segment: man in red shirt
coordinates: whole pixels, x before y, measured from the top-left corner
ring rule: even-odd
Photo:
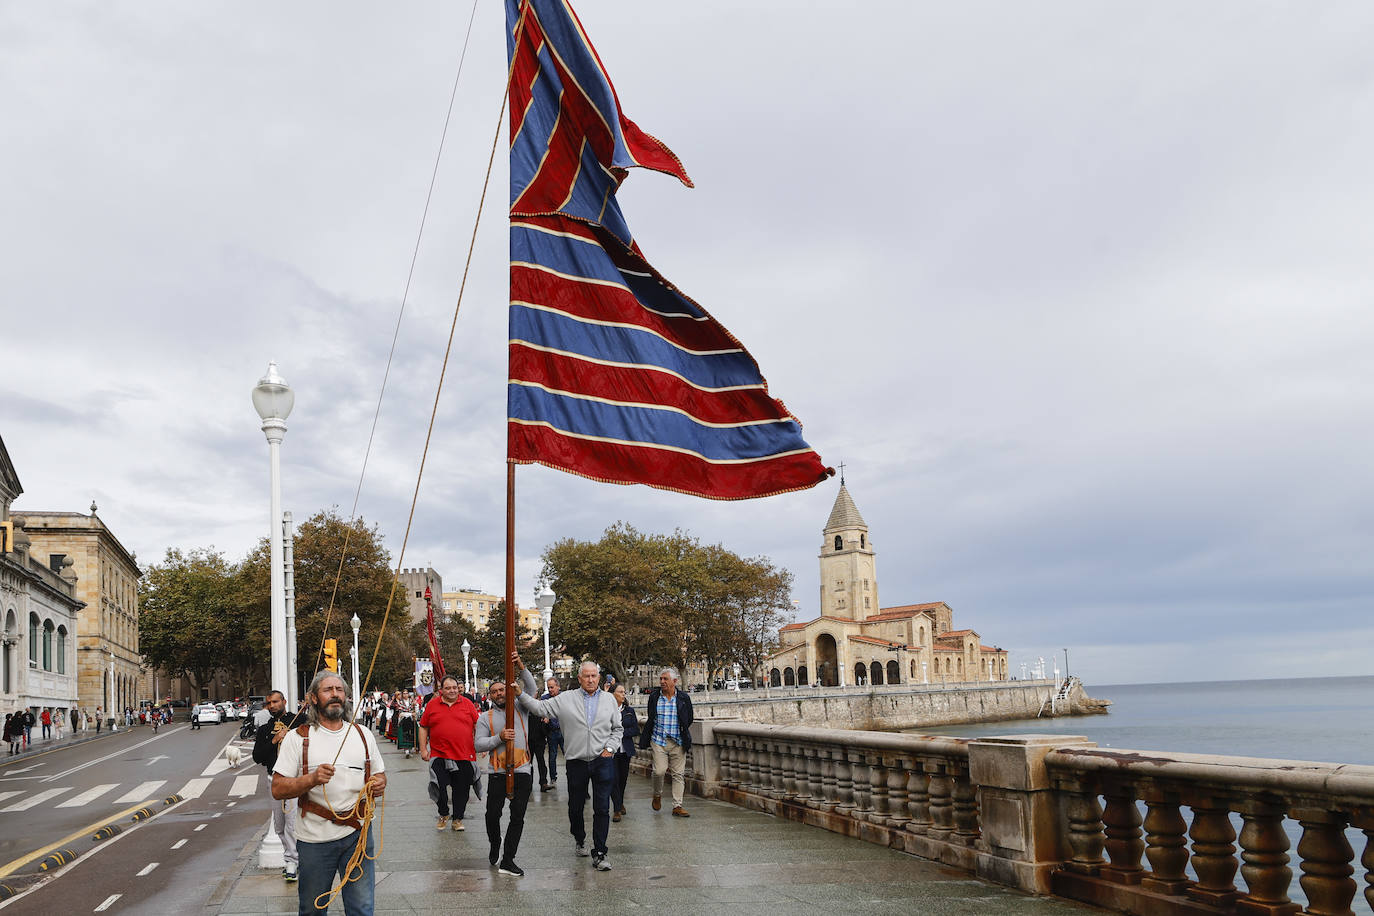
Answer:
[[[453,676],[446,676],[441,683],[439,695],[427,704],[419,723],[419,747],[421,759],[430,761],[432,786],[437,783],[438,820],[435,829],[442,831],[448,826],[450,814],[449,792],[452,791],[452,830],[464,831],[463,820],[471,787],[476,779],[475,765],[474,732],[479,713],[475,705],[461,694],[459,682]]]

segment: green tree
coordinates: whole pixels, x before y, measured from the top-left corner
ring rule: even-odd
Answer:
[[[446,615],[436,606],[435,617],[436,635],[446,674],[450,674],[463,681],[463,656],[460,648],[464,641],[475,642],[477,638],[477,630],[464,618],[458,614]],[[431,657],[432,653],[428,640],[426,622],[421,619],[412,624],[408,644],[413,654],[418,657]]]
[[[264,681],[268,651],[268,615],[244,601],[237,585],[238,570],[227,562],[222,553],[204,549],[168,549],[162,563],[147,567],[140,582],[140,650],[146,663],[176,677],[187,676],[197,690],[210,684],[216,672],[223,670],[234,680],[235,692],[243,694]]]
[[[360,619],[359,656],[360,678],[368,689],[391,689],[411,682],[414,654],[410,641],[411,624],[405,592],[397,585],[392,599],[394,575],[380,532],[360,518],[350,523],[333,508],[320,511],[296,527],[294,546],[294,586],[298,673],[306,686],[322,664],[322,641],[326,636],[337,639],[341,674],[351,680],[349,656],[353,636],[350,620],[355,612]],[[265,614],[270,602],[270,559],[267,538],[263,538],[242,564],[240,586],[249,604]]]
[[[493,680],[504,676],[505,662],[506,603],[503,599],[489,612],[485,626],[472,637],[471,658],[477,660],[479,676],[487,680]],[[517,615],[515,636],[517,649],[524,653],[538,640],[542,643],[542,630],[537,633],[524,625]],[[542,668],[542,654],[539,665],[531,664],[532,670]],[[457,668],[461,668],[461,658]]]

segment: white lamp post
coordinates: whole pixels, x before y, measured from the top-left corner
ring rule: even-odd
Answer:
[[[471,662],[473,691],[476,691],[478,686],[478,679],[477,675],[479,666],[478,661],[474,658]]]
[[[552,610],[556,600],[556,596],[546,582],[535,600],[540,613],[544,640],[544,666],[543,675],[545,684],[552,674],[550,659],[550,645],[549,640]]]
[[[353,632],[353,644],[351,652],[352,660],[352,667],[353,701],[355,712],[360,704],[360,691],[358,657],[358,644],[361,621],[355,612],[350,621]]]
[[[469,667],[469,655],[471,646],[466,637],[460,647],[464,658],[464,689],[465,693],[471,693],[468,677]]]
[[[262,421],[262,429],[269,443],[270,466],[270,499],[269,532],[271,587],[270,643],[271,647],[270,682],[274,689],[287,689],[289,678],[287,659],[283,551],[281,532],[280,446],[287,428],[285,421],[294,406],[294,395],[287,383],[278,373],[275,362],[270,362],[266,375],[260,379],[252,394],[253,404]]]

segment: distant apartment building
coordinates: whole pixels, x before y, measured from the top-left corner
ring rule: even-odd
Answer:
[[[466,620],[479,630],[485,628],[491,613],[504,598],[487,593],[480,589],[468,588],[443,593],[442,609],[446,616],[455,616]],[[521,608],[517,602],[516,609],[521,626],[542,633],[542,625],[537,607]]]

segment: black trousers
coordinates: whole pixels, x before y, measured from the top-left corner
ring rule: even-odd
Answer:
[[[500,861],[512,863],[517,852],[523,831],[525,815],[532,791],[533,774],[516,772],[514,776],[514,796],[511,800],[509,821],[504,840],[504,847]],[[501,844],[500,822],[506,799],[506,777],[503,772],[488,775],[485,822],[489,841],[495,849]]]
[[[452,815],[459,820],[465,819],[466,808],[471,788],[476,776],[473,764],[468,761],[457,761],[457,769],[451,771],[447,768],[449,761],[434,757],[431,761],[431,767],[437,777],[438,787],[438,796],[437,803],[439,816],[446,817],[450,815],[449,791],[452,793]]]
[[[545,750],[547,743],[546,734],[532,730],[528,739],[530,753],[536,762],[539,774],[539,783],[542,787],[548,783],[547,777],[548,773],[547,764],[545,758]]]
[[[624,794],[630,771],[631,755],[623,753],[616,753],[613,758],[615,763],[615,779],[612,789],[612,812],[617,813],[624,809]]]
[[[593,804],[592,852],[597,855],[606,856],[611,813],[610,809],[612,787],[615,781],[615,766],[612,758],[599,756],[589,760],[565,759],[565,770],[567,778],[570,832],[579,845],[585,843],[586,837],[584,810],[590,788]]]

